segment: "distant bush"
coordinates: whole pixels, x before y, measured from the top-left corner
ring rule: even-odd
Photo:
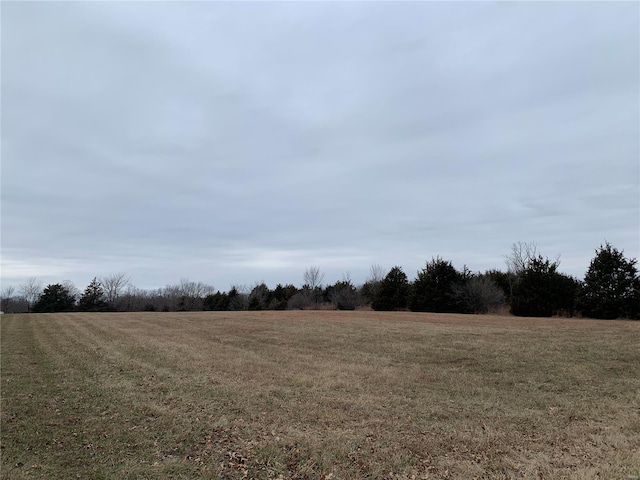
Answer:
[[[316,295],[307,285],[291,297],[288,302],[288,308],[290,309],[297,310],[312,309],[316,307]]]
[[[335,282],[335,284],[327,287],[325,291],[325,296],[334,307],[339,310],[355,310],[358,303],[358,292],[355,286],[348,280]]]
[[[502,289],[490,278],[485,275],[476,275],[469,279],[465,282],[454,286],[453,291],[453,295],[456,303],[464,313],[484,314],[505,304],[505,295]]]

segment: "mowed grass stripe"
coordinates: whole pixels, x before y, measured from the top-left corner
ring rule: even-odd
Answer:
[[[2,478],[279,478],[413,478],[595,478],[627,478],[640,474],[640,377],[640,323],[520,319],[504,317],[365,312],[205,312],[201,313],[135,314],[2,315]]]

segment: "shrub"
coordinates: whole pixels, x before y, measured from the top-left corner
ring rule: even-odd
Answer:
[[[469,313],[484,314],[495,308],[505,304],[505,295],[502,289],[490,278],[484,275],[474,276],[464,283],[454,286],[454,296],[457,305],[461,308],[464,313]]]

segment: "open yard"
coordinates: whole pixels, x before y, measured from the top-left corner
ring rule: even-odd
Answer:
[[[640,479],[640,322],[545,319],[405,313],[288,311],[284,312],[242,312],[2,315],[1,320],[1,478],[15,479],[307,478],[311,479],[412,478]]]

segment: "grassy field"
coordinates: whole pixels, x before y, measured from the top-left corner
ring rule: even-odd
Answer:
[[[6,315],[1,316],[1,478],[15,479],[307,478],[311,479],[424,478],[640,479],[640,322],[631,322],[367,312],[205,312],[185,313]]]

